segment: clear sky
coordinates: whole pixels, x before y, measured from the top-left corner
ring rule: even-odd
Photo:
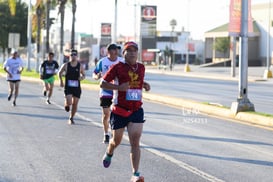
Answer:
[[[157,29],[161,31],[171,31],[170,20],[174,18],[177,22],[176,31],[181,31],[183,26],[186,31],[191,31],[191,36],[196,39],[202,39],[204,32],[212,29],[229,21],[229,6],[230,0],[118,0],[118,15],[117,30],[118,34],[129,35],[133,36],[135,31],[135,23],[139,24],[140,18],[140,5],[157,5]],[[114,23],[114,4],[115,0],[78,0],[76,30],[82,32],[91,33],[98,37],[100,31],[100,22],[110,23]],[[252,4],[255,4],[263,2],[268,2],[271,0],[252,0]],[[135,18],[135,9],[136,11],[137,18]]]
[[[117,0],[118,4],[118,12],[117,33],[128,36],[134,36],[135,32],[135,24],[140,24],[140,5],[157,5],[157,30],[162,31],[171,31],[170,21],[174,18],[177,22],[176,31],[181,31],[183,26],[186,31],[190,31],[193,39],[202,39],[204,32],[208,31],[229,21],[229,6],[230,0]],[[101,23],[114,23],[114,4],[115,0],[77,0],[76,23],[76,31],[92,34],[96,36],[100,36],[100,27]],[[67,8],[65,27],[69,29],[71,28],[71,10]],[[253,4],[270,2],[272,0],[251,0]]]
[[[174,18],[177,22],[176,31],[181,31],[183,26],[186,31],[191,30],[193,38],[199,38],[203,36],[204,32],[209,30],[220,24],[227,23],[228,21],[228,10],[229,0],[157,0],[118,0],[118,16],[117,29],[118,35],[121,34],[129,35],[133,36],[135,31],[135,23],[139,24],[140,18],[140,5],[157,5],[157,29],[160,30],[171,31],[170,21]],[[77,17],[77,31],[92,31],[90,32],[98,36],[100,29],[100,22],[113,23],[114,21],[114,4],[115,0],[82,0],[78,2]],[[135,10],[137,17],[135,20]]]

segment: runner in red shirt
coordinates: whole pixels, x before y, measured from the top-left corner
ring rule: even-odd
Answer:
[[[109,70],[104,76],[102,81],[100,85],[103,89],[115,90],[114,96],[115,98],[111,113],[110,120],[111,127],[113,131],[113,138],[111,139],[105,154],[103,158],[103,164],[107,169],[110,165],[114,150],[121,142],[125,127],[127,127],[127,129],[131,146],[131,153],[130,155],[133,175],[130,182],[144,182],[144,177],[140,175],[139,170],[138,172],[140,157],[140,149],[139,145],[143,127],[144,119],[144,112],[142,107],[142,88],[149,92],[150,86],[148,83],[144,82],[145,68],[143,64],[137,62],[138,49],[138,45],[134,42],[125,42],[123,50],[123,55],[125,59],[125,62],[120,62],[109,69]],[[116,83],[111,83],[114,79]]]

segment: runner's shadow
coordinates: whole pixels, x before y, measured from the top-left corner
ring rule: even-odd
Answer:
[[[0,98],[6,98],[7,101],[8,96],[7,92],[6,94],[2,93],[0,93]]]
[[[9,179],[2,177],[0,177],[0,181],[3,182],[14,182],[14,180],[13,179]]]
[[[173,116],[171,117],[181,116],[181,114],[177,114],[165,112],[149,112],[145,111],[145,117],[150,118],[158,117],[157,118],[164,116],[164,118],[166,117]],[[150,116],[153,115],[152,117]]]
[[[22,116],[34,118],[38,118],[45,119],[45,117],[48,121],[48,119],[57,120],[64,120],[64,117],[63,116],[59,116],[61,117],[45,114],[40,114],[30,113],[26,113],[10,112],[0,112],[1,113],[6,115],[17,116]]]
[[[252,141],[236,139],[227,138],[211,137],[196,136],[192,135],[177,134],[173,133],[156,132],[152,131],[143,131],[144,134],[151,135],[159,135],[171,137],[178,138],[186,138],[198,140],[214,141],[218,142],[235,143],[243,144],[256,145],[261,145],[273,147],[273,144],[269,143],[262,142],[258,141]]]
[[[23,94],[19,93],[18,98],[20,97],[23,98],[36,98],[41,96],[37,95]]]
[[[36,105],[30,105],[20,104],[20,103],[16,106],[21,106],[25,108],[37,109],[52,110],[56,111],[57,110],[63,111],[65,112],[63,113],[67,113],[63,110],[65,109],[57,108],[59,107],[54,107],[51,103],[51,105],[46,104]]]

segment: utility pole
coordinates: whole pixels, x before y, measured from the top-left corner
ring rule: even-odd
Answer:
[[[239,67],[240,67],[239,72],[239,95],[237,99],[237,102],[233,102],[231,108],[232,113],[237,114],[238,112],[245,111],[255,111],[254,106],[249,100],[248,97],[248,46],[248,0],[241,0],[241,20],[240,41],[240,48]]]
[[[188,6],[187,19],[187,23],[188,33],[189,33],[186,39],[186,63],[184,68],[184,72],[190,72],[189,61],[189,43],[190,29],[190,25],[189,27],[190,21],[190,13],[191,15],[190,6],[190,0],[188,0]]]
[[[272,71],[270,69],[271,64],[270,63],[270,56],[271,58],[270,50],[271,48],[270,47],[271,31],[270,32],[271,28],[271,0],[269,0],[268,15],[268,24],[267,39],[267,60],[266,58],[267,63],[267,67],[265,71],[264,72],[264,77],[265,79],[270,78],[272,78]]]

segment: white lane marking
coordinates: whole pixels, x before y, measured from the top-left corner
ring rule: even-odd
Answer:
[[[199,176],[204,179],[205,179],[211,182],[224,182],[224,180],[222,180],[199,169],[186,163],[176,159],[175,158],[160,151],[152,148],[152,146],[147,145],[141,142],[141,144],[140,142],[141,147],[145,147],[143,149],[152,153],[173,163],[186,170]],[[102,124],[95,121],[78,113],[75,115],[83,120],[87,121],[96,126],[101,127],[102,127]],[[53,102],[52,103],[52,104],[59,108],[64,109],[64,106],[58,105],[57,103]],[[124,135],[124,139],[128,141],[129,141],[129,139],[127,135]]]
[[[143,143],[141,143],[141,146],[145,147],[145,151],[146,150],[152,153],[169,161],[190,172],[195,174],[211,182],[224,182],[224,181],[216,177],[198,169],[198,168],[192,166],[186,163],[176,159],[175,158],[160,151],[152,148],[152,146],[147,145]]]

